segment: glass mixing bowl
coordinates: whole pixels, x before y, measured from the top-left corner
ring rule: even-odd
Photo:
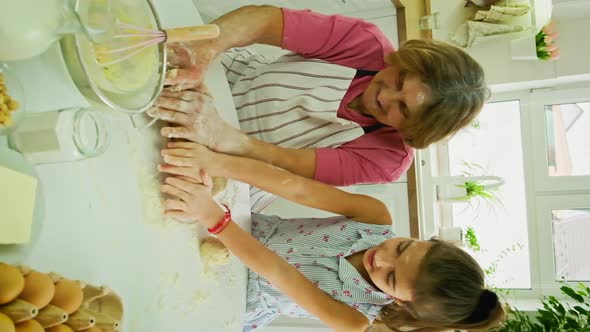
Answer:
[[[129,113],[142,113],[151,106],[162,91],[166,69],[166,49],[163,43],[156,44],[133,56],[126,60],[111,66],[103,67],[97,59],[95,46],[84,33],[65,35],[60,44],[66,66],[74,82],[83,95],[92,103],[99,107],[105,105],[113,109]],[[127,0],[125,1],[113,1],[113,7],[111,12],[115,15],[116,22],[122,22],[135,25],[152,30],[160,30],[159,20],[154,9],[148,0]],[[76,0],[74,6],[76,12],[85,22],[84,17],[92,16],[92,7],[88,7],[88,2],[83,0]]]

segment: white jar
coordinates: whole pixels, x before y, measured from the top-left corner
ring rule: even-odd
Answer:
[[[20,152],[29,160],[34,163],[52,163],[74,161],[89,158],[102,154],[106,149],[110,141],[106,124],[103,114],[95,109],[76,108],[64,110],[32,114],[23,119],[21,123],[9,137],[9,145]]]

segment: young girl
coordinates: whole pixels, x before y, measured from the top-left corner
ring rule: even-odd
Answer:
[[[171,142],[162,153],[165,162],[159,170],[174,175],[166,179],[161,191],[173,197],[165,202],[166,214],[177,219],[198,221],[212,232],[250,269],[244,331],[252,331],[267,324],[280,314],[297,317],[317,317],[336,331],[363,332],[377,319],[395,331],[400,331],[406,327],[418,328],[417,331],[434,331],[452,329],[484,329],[498,324],[505,316],[495,293],[485,289],[483,272],[473,258],[455,246],[435,240],[428,241],[396,237],[391,232],[392,221],[385,204],[369,196],[348,193],[322,183],[296,175],[271,165],[256,160],[215,153],[198,144],[186,142]],[[257,214],[252,215],[252,236],[231,221],[231,217],[210,197],[210,175],[221,176],[240,180],[301,204],[335,213],[341,216],[328,218],[288,219]]]

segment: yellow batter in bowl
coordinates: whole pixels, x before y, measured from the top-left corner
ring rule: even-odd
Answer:
[[[122,57],[127,53],[119,54],[101,55],[100,51],[117,49],[123,47],[132,46],[145,41],[145,37],[114,39],[98,44],[94,44],[86,38],[80,38],[80,49],[82,60],[92,81],[101,89],[116,94],[132,94],[142,90],[151,82],[158,79],[159,55],[158,45],[155,44],[147,48],[125,60],[111,65],[104,65]],[[139,27],[156,31],[157,26],[149,7],[145,4],[146,0],[126,0],[124,1],[113,1],[111,12],[116,22],[129,24]],[[94,13],[84,12],[87,8],[80,7],[80,15],[91,15]],[[128,31],[121,30],[115,33],[128,33]]]

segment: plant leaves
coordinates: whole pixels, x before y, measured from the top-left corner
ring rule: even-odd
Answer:
[[[576,306],[572,307],[580,314],[585,315],[590,315],[590,312],[587,310],[586,310],[580,306]]]
[[[566,317],[566,322],[565,327],[571,329],[572,329],[575,331],[579,331],[581,327],[578,321],[570,317]]]
[[[571,288],[572,287],[566,286],[562,286],[560,289],[562,292],[578,302],[582,303],[584,302],[584,298]]]

